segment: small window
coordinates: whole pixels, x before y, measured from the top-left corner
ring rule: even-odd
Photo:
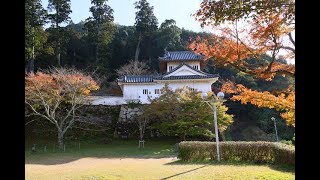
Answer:
[[[155,89],[155,94],[160,94],[160,89]]]
[[[173,66],[169,66],[169,71],[173,71],[171,70],[175,67]]]
[[[143,89],[143,94],[148,94],[148,89]]]
[[[198,65],[193,65],[193,68],[199,70]]]
[[[193,88],[189,88],[190,91],[193,92],[196,90]]]

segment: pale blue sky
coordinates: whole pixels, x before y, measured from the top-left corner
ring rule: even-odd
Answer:
[[[197,21],[194,20],[194,17],[191,17],[191,14],[194,14],[199,7],[202,0],[147,0],[154,8],[154,13],[158,20],[159,26],[166,19],[174,19],[176,22],[178,27],[198,32],[203,31],[208,31],[209,28],[202,29]],[[109,0],[108,3],[114,11],[114,18],[116,23],[123,25],[134,25],[135,21],[135,14],[136,10],[133,4],[138,0]],[[72,12],[70,16],[73,22],[77,23],[91,16],[89,9],[92,5],[90,0],[71,0],[71,6]],[[43,7],[47,9],[48,0],[42,0]]]

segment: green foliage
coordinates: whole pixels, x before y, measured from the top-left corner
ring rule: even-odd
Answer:
[[[295,0],[279,0],[275,1],[263,0],[256,1],[250,0],[243,0],[239,1],[229,0],[222,0],[218,1],[212,0],[206,0],[201,3],[201,6],[203,9],[198,10],[196,14],[197,14],[198,18],[201,22],[201,26],[206,25],[213,21],[214,24],[217,25],[221,24],[227,21],[235,21],[241,19],[251,18],[255,18],[258,14],[265,13],[271,14],[274,13],[285,12],[284,14],[287,16],[288,20],[294,19],[295,9]]]
[[[176,21],[172,19],[167,19],[161,24],[157,35],[157,45],[162,49],[167,48],[167,50],[175,50],[178,48],[182,48],[182,46],[180,40],[181,40],[180,36],[182,32],[180,28],[176,26]]]
[[[89,44],[93,47],[95,54],[95,61],[92,63],[98,63],[102,64],[106,67],[108,67],[108,61],[111,55],[109,46],[113,39],[116,28],[114,24],[112,23],[114,19],[113,16],[113,10],[110,6],[106,4],[107,0],[93,0],[90,2],[94,5],[90,9],[91,14],[92,12],[92,17],[88,17],[84,25],[87,33],[87,40]]]
[[[162,95],[158,98],[151,100],[151,104],[145,106],[144,111],[145,115],[149,118],[155,121],[153,127],[159,129],[163,134],[171,136],[178,136],[182,139],[185,140],[187,136],[189,137],[198,136],[209,137],[213,137],[212,128],[213,130],[213,112],[210,106],[204,102],[199,92],[190,92],[187,88],[179,89],[173,91],[166,85],[162,90]],[[227,108],[220,103],[217,103],[217,116],[220,130],[223,131],[232,123],[232,115],[226,114]]]
[[[239,161],[244,162],[265,163],[284,164],[291,165],[295,165],[295,148],[280,143],[266,142],[260,141],[254,142],[228,141],[226,142],[220,142],[220,156],[222,161]],[[216,160],[216,143],[214,142],[187,141],[179,143],[179,153],[178,157],[185,161],[204,160],[208,158],[212,160]]]
[[[71,0],[49,0],[48,3],[48,8],[50,12],[55,11],[54,13],[48,15],[48,18],[51,22],[53,27],[58,28],[61,23],[67,22],[71,19],[70,18],[69,16],[72,11],[71,8]]]
[[[291,140],[286,141],[288,140],[281,140],[280,142],[287,145],[293,146],[293,144]]]
[[[47,11],[43,8],[40,1],[38,0],[26,0],[25,3],[25,62],[28,66],[28,71],[33,71],[34,69],[34,61],[36,57],[37,56],[46,48],[44,45],[47,40],[47,36],[49,36],[45,32],[42,27],[46,22]]]
[[[141,0],[134,3],[135,7],[135,9],[137,9],[135,20],[135,42],[137,51],[136,58],[138,58],[134,60],[142,60],[146,61],[149,60],[149,63],[155,66],[153,67],[158,66],[150,61],[153,57],[157,57],[158,54],[154,54],[154,46],[156,46],[155,37],[157,31],[158,21],[153,12],[153,6],[149,6],[151,5],[146,1],[148,0]]]
[[[129,108],[131,108],[140,107],[142,104],[140,100],[136,100],[138,101],[129,101],[127,104]]]
[[[148,37],[153,34],[156,30],[157,29],[158,21],[153,12],[153,6],[149,6],[151,5],[146,1],[148,0],[141,0],[139,1],[134,3],[136,9],[138,9],[138,11],[136,13],[136,20],[135,24],[137,33],[142,35],[144,37]]]

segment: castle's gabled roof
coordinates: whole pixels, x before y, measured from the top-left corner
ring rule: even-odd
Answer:
[[[181,63],[180,65],[175,68],[171,71],[165,74],[156,76],[154,75],[130,75],[124,76],[120,79],[118,79],[118,82],[127,83],[153,83],[157,80],[170,80],[189,79],[208,79],[218,77],[218,75],[214,74],[209,74],[194,68],[189,65],[185,63]],[[167,76],[169,75],[172,73],[173,73],[182,67],[182,66],[186,66],[195,71],[199,73],[200,74],[186,75],[177,75]]]
[[[218,75],[214,74],[211,74],[203,76],[199,75],[191,75],[175,76],[170,76],[166,77],[162,76],[155,77],[154,80],[170,80],[185,79],[206,79],[218,77]]]
[[[203,60],[205,57],[206,56],[199,54],[194,53],[196,52],[190,51],[166,51],[163,57],[159,57],[159,60],[162,61],[178,61],[195,60]]]
[[[149,83],[153,82],[153,76],[151,75],[128,75],[124,76],[120,79],[118,79],[118,82],[131,83]]]

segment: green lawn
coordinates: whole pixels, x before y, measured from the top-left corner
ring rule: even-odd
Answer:
[[[107,144],[102,144],[100,139],[96,140],[90,140],[80,141],[80,149],[79,151],[78,145],[79,141],[66,142],[66,151],[62,152],[58,151],[56,147],[54,150],[54,141],[42,140],[27,140],[25,147],[25,157],[26,163],[30,163],[40,161],[44,159],[48,160],[51,159],[57,160],[69,159],[73,159],[85,157],[112,158],[123,157],[133,157],[152,158],[173,157],[177,156],[174,146],[177,141],[173,139],[171,140],[164,140],[158,139],[150,140],[146,140],[144,149],[138,149],[138,140],[115,140]],[[36,144],[37,153],[31,153],[32,144]],[[47,146],[45,153],[44,151],[44,146]]]
[[[294,179],[294,169],[278,167],[266,165],[260,165],[237,163],[186,163],[178,161],[176,157],[177,154],[174,149],[175,140],[151,140],[146,142],[144,150],[138,150],[138,140],[130,140],[114,141],[108,144],[102,144],[98,140],[92,141],[87,140],[81,142],[80,150],[76,148],[75,142],[67,142],[67,148],[66,152],[53,152],[53,143],[49,141],[38,141],[26,140],[25,163],[26,180],[39,179],[51,180],[60,179],[87,179],[91,180],[106,179],[233,179],[289,179]],[[31,153],[31,146],[36,142],[39,152]],[[44,145],[47,145],[47,152],[43,152]]]

